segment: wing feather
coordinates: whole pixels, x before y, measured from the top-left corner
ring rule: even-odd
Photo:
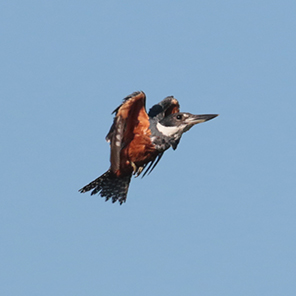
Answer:
[[[158,163],[162,157],[164,153],[163,151],[162,153],[158,154],[150,163],[147,169],[145,167],[145,172],[143,173],[142,178],[148,173],[148,175],[151,173]]]
[[[114,120],[109,132],[106,137],[106,141],[110,141],[111,151],[110,161],[111,163],[111,169],[115,174],[120,168],[120,158],[121,150],[129,144],[134,138],[135,134],[141,135],[142,131],[149,128],[149,118],[145,108],[145,104],[146,98],[145,93],[141,91],[142,92],[135,92],[125,98],[120,106],[113,111],[115,114]]]
[[[178,100],[172,96],[168,96],[159,103],[155,105],[150,109],[148,114],[150,118],[157,118],[157,120],[161,120],[168,115],[180,112],[180,106]]]

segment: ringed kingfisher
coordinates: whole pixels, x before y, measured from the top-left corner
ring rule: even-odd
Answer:
[[[152,107],[147,114],[145,107],[146,96],[144,92],[141,91],[133,93],[125,98],[120,106],[112,112],[115,114],[112,126],[105,139],[110,143],[110,168],[102,175],[78,191],[82,193],[92,190],[91,195],[98,193],[107,200],[112,199],[113,203],[117,201],[121,204],[126,201],[130,181],[132,175],[139,176],[143,171],[143,177],[152,171],[160,160],[164,152],[171,147],[175,150],[179,144],[182,134],[186,132],[196,124],[204,122],[215,118],[219,114],[213,114],[195,115],[185,112],[180,112],[179,102],[172,96],[167,97],[157,104]]]

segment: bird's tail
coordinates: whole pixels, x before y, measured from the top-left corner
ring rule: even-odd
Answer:
[[[122,176],[118,176],[110,170],[108,171],[78,191],[82,193],[92,190],[91,195],[98,193],[103,197],[105,197],[107,202],[111,197],[113,203],[117,201],[121,204],[126,201],[127,194],[131,177],[131,175]]]

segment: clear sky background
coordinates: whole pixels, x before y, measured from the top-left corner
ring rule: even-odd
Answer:
[[[231,295],[296,295],[296,202],[295,169],[296,135],[295,131],[296,89],[296,1],[117,1],[56,1],[20,1],[9,0],[0,4],[1,64],[0,113],[1,135],[1,194],[0,295],[13,295],[126,295],[130,296]],[[177,150],[168,150],[153,173],[142,179],[132,179],[127,201],[123,206],[104,201],[101,197],[77,193],[79,189],[106,171],[109,166],[109,146],[104,139],[112,122],[111,112],[119,105],[124,97],[136,90],[144,90],[147,96],[147,109],[170,94],[180,101],[182,111],[194,113],[220,113],[218,118],[196,126],[184,135]]]

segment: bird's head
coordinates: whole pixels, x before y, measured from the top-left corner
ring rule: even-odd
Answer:
[[[196,124],[204,122],[212,119],[219,115],[218,114],[214,114],[194,115],[189,113],[183,112],[178,112],[180,113],[175,113],[168,116],[167,116],[158,122],[156,128],[157,126],[158,131],[167,137],[172,137],[176,138],[181,137],[182,134],[187,131],[193,126]]]

